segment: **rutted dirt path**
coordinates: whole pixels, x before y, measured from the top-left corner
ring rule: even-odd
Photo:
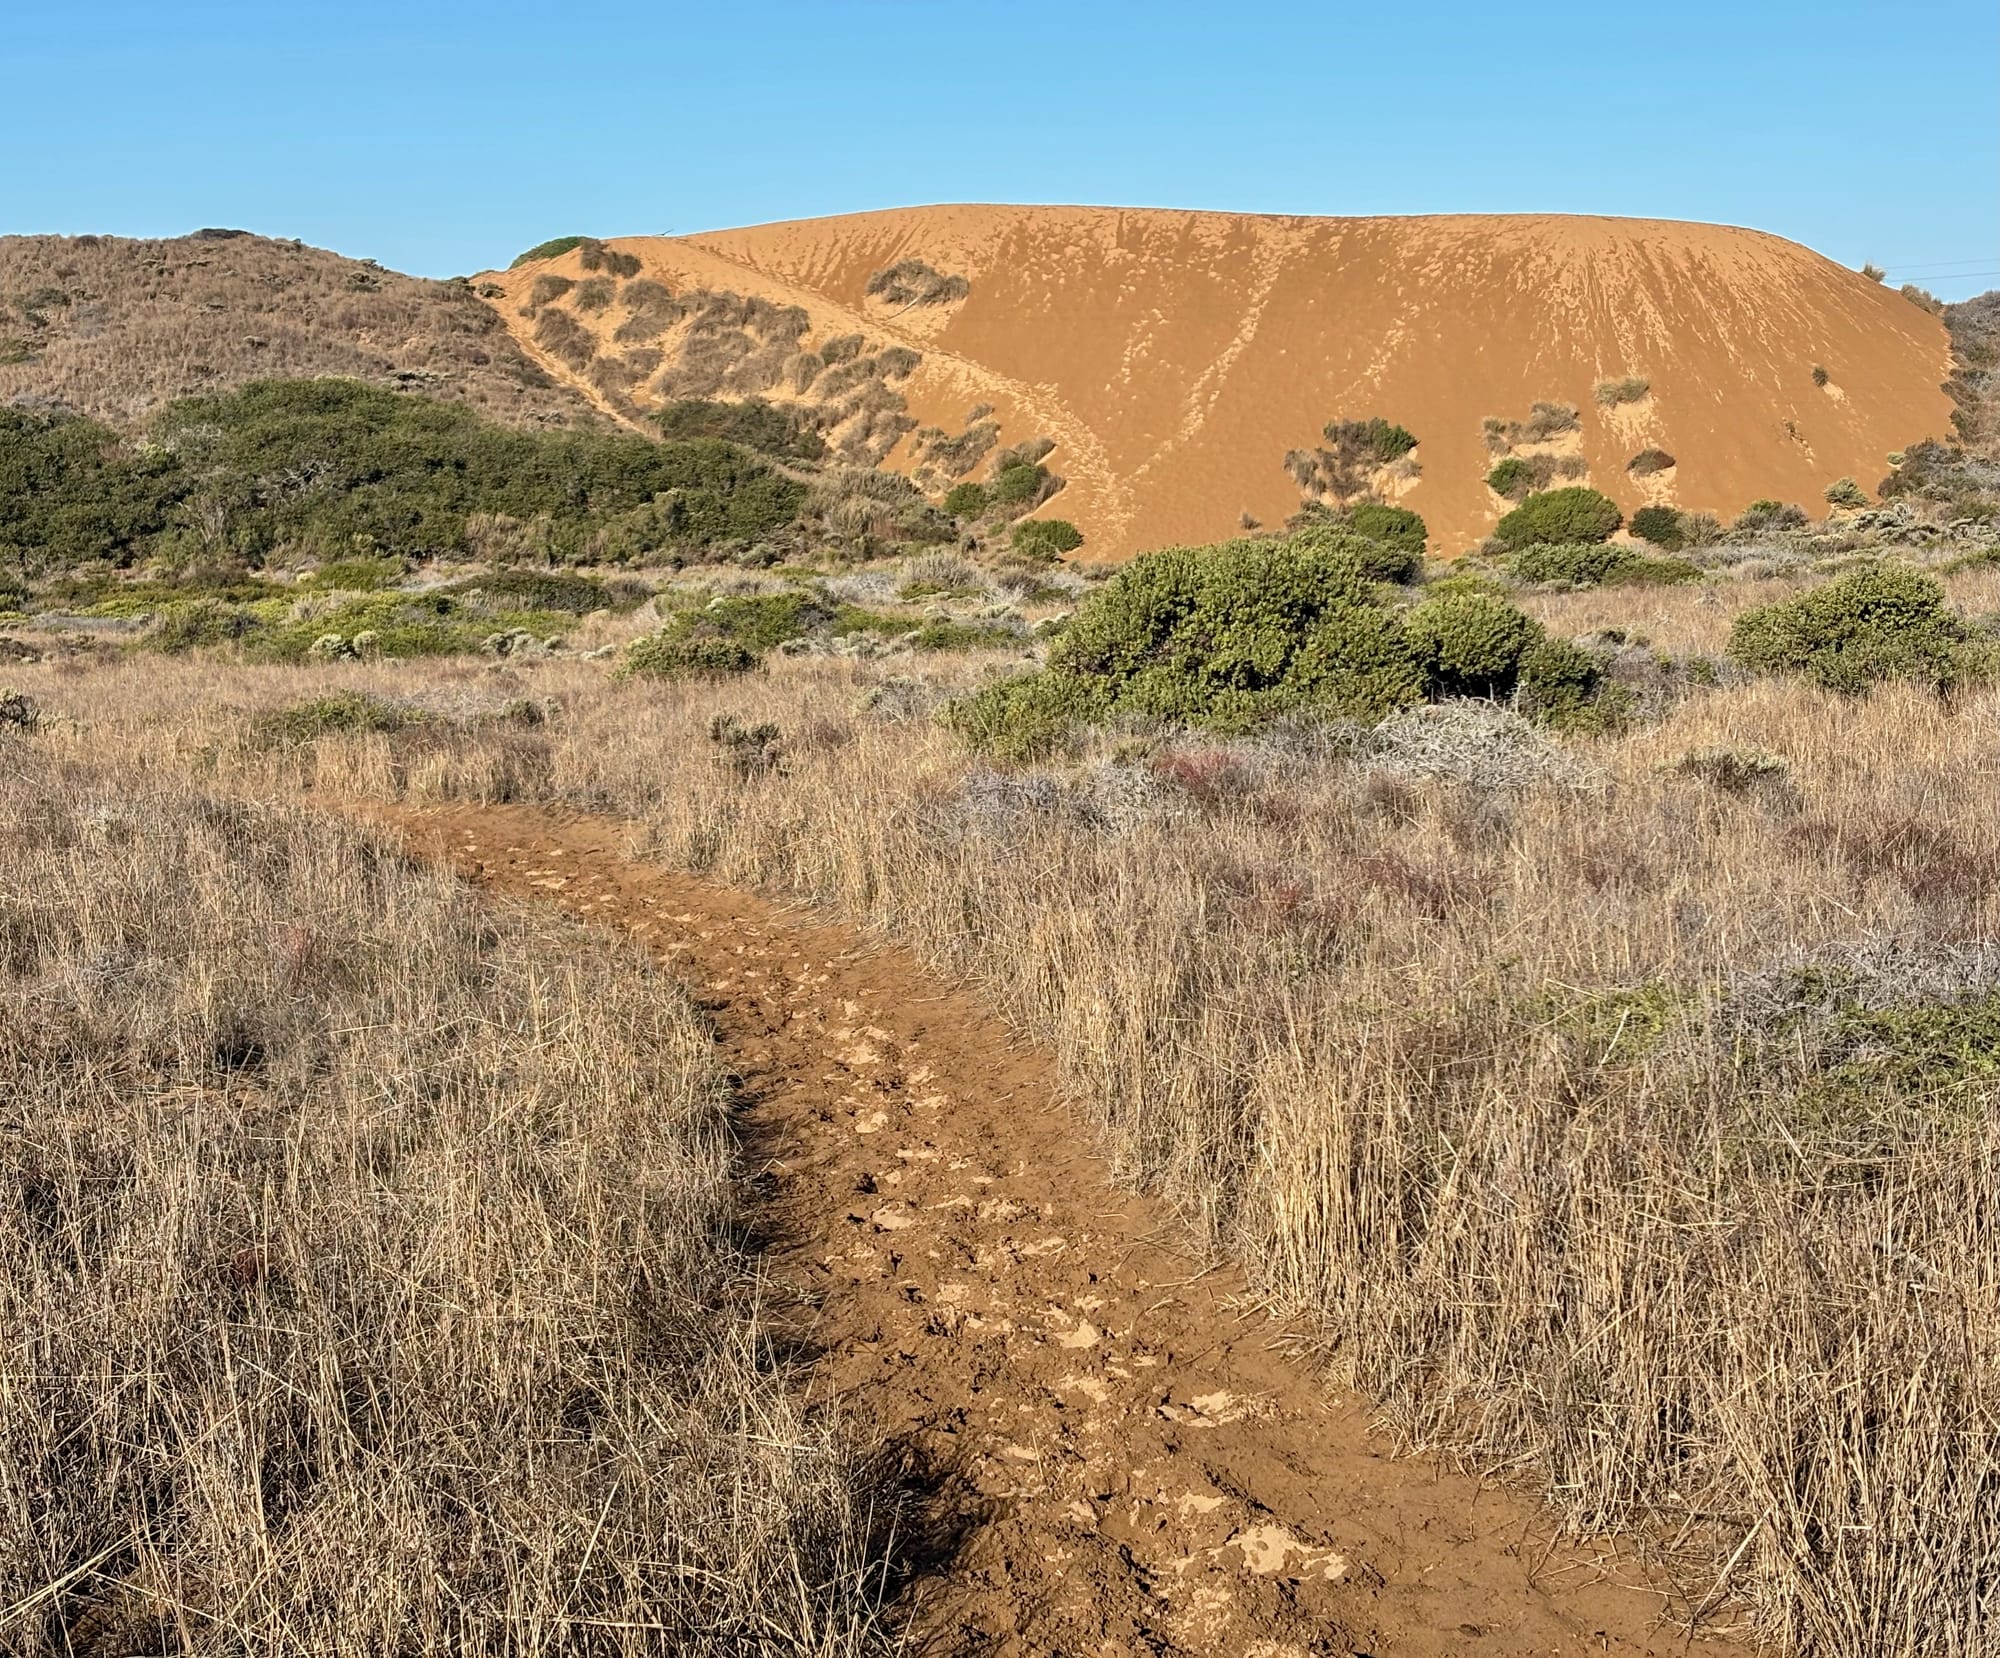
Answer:
[[[922,1602],[921,1629],[939,1653],[1414,1658],[1437,1654],[1683,1654],[1686,1636],[1659,1626],[1664,1597],[1607,1582],[1596,1557],[1547,1547],[1537,1511],[1516,1497],[1375,1450],[1359,1407],[1330,1396],[1274,1349],[1279,1327],[1239,1305],[1240,1277],[1202,1269],[1174,1247],[1167,1216],[1117,1189],[1058,1104],[1048,1063],[1013,1042],[997,1017],[902,953],[840,926],[630,858],[628,827],[520,807],[368,808],[419,852],[500,893],[555,902],[583,919],[635,933],[681,972],[712,1019],[760,1140],[778,1149],[767,1177],[787,1240],[773,1264],[817,1305],[818,1376],[866,1426],[910,1440],[948,1468],[970,1540]]]

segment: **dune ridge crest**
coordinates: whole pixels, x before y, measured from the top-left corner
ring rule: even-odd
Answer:
[[[1654,501],[1729,514],[1764,496],[1817,505],[1827,484],[1849,475],[1872,488],[1894,450],[1950,431],[1950,348],[1944,324],[1898,294],[1803,247],[1757,230],[1670,221],[1541,215],[1315,218],[1092,207],[939,206],[875,212],[674,237],[615,238],[603,244],[630,275],[605,277],[601,254],[581,249],[481,279],[492,302],[537,361],[635,419],[675,395],[761,396],[827,407],[855,459],[878,460],[945,488],[938,441],[992,422],[1002,445],[1047,437],[1067,488],[1039,511],[1075,521],[1100,559],[1281,522],[1302,500],[1286,456],[1314,448],[1327,422],[1385,417],[1418,436],[1418,449],[1367,487],[1425,515],[1437,551],[1464,551],[1511,506],[1484,481],[1507,452],[1549,455],[1561,481],[1589,482],[1631,510]],[[760,302],[784,320],[781,335],[723,349],[698,317],[643,341],[625,297],[638,285]],[[873,382],[812,367],[826,347],[858,336]],[[1575,425],[1548,442],[1520,437],[1538,405],[1576,410]],[[536,282],[551,276],[576,286],[536,303]],[[1671,468],[1629,466],[1648,450],[1671,456]],[[600,287],[576,305],[594,262]]]

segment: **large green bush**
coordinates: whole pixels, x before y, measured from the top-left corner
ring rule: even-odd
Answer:
[[[1601,663],[1589,653],[1547,638],[1539,625],[1497,596],[1471,590],[1434,595],[1401,613],[1392,590],[1364,567],[1355,550],[1386,551],[1331,523],[1282,540],[1252,538],[1209,547],[1167,549],[1135,560],[1085,602],[1051,648],[1044,670],[998,682],[952,705],[948,721],[975,745],[1008,758],[1029,759],[1051,752],[1078,727],[1121,714],[1149,715],[1180,724],[1232,731],[1272,716],[1303,710],[1369,722],[1428,696],[1520,696],[1524,707],[1555,723],[1585,724],[1603,695]]]
[[[966,735],[999,752],[1019,756],[1043,751],[1074,725],[1118,712],[1149,714],[1192,725],[1236,730],[1266,716],[1306,707],[1369,720],[1422,697],[1423,672],[1396,616],[1378,601],[1377,588],[1352,557],[1319,546],[1273,541],[1241,541],[1210,548],[1171,548],[1136,559],[1086,602],[1053,647],[1043,672],[990,687],[957,705],[952,720]]]
[[[1424,666],[1427,688],[1434,694],[1448,696],[1497,696],[1513,691],[1524,655],[1545,637],[1538,623],[1502,600],[1475,594],[1455,594],[1429,598],[1413,608],[1405,619],[1404,630]]]
[[[1967,626],[1946,607],[1942,586],[1932,578],[1905,566],[1883,565],[1857,571],[1792,598],[1745,612],[1734,624],[1728,653],[1744,666],[1758,672],[1796,674],[1829,689],[1855,695],[1884,680],[1903,679],[1944,689],[1956,684],[1972,668]]]
[[[1579,484],[1530,495],[1519,506],[1501,518],[1494,533],[1508,547],[1519,548],[1538,543],[1580,543],[1605,541],[1620,528],[1624,517],[1614,501],[1597,490]]]
[[[1686,544],[1686,533],[1681,513],[1669,505],[1648,505],[1637,510],[1632,516],[1630,527],[1633,535],[1667,552],[1679,552]]]
[[[968,519],[983,516],[989,504],[989,492],[985,485],[969,480],[958,483],[943,497],[942,509],[956,518]]]
[[[1011,543],[1013,550],[1026,556],[1051,562],[1080,548],[1085,538],[1073,523],[1060,519],[1034,519],[1019,523],[1012,532]]]

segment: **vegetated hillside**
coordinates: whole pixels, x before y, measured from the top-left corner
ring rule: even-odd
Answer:
[[[1485,479],[1511,453],[1556,479],[1593,483],[1627,509],[1663,502],[1733,515],[1755,498],[1817,500],[1839,477],[1880,478],[1889,453],[1950,430],[1950,348],[1943,323],[1919,305],[1796,244],[1750,230],[1670,222],[1541,216],[1321,219],[1094,208],[962,206],[889,211],[673,238],[598,241],[482,279],[482,288],[539,361],[628,413],[686,396],[760,396],[814,406],[840,446],[904,469],[933,487],[980,475],[992,447],[1054,440],[1048,466],[1069,481],[1060,508],[1100,558],[1282,520],[1302,501],[1375,494],[1422,512],[1440,549],[1458,552],[1488,531],[1508,504]],[[1408,430],[1418,447],[1386,458],[1360,451],[1327,425],[1379,418]]]
[[[335,375],[428,392],[516,424],[568,425],[603,420],[576,390],[551,378],[525,355],[467,283],[420,280],[294,242],[213,229],[173,240],[39,236],[0,237],[0,402],[70,409],[131,430],[176,397],[227,390],[256,379]]]

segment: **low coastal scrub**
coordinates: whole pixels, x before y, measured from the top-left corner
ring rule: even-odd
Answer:
[[[640,516],[653,552],[747,542],[790,523],[804,501],[804,489],[743,449],[712,437],[668,444],[603,432],[517,430],[490,422],[464,408],[351,381],[258,381],[226,395],[181,400],[161,414],[144,443],[126,444],[105,428],[78,418],[0,410],[0,564],[37,574],[93,563],[124,567],[150,560],[171,568],[228,559],[255,566],[279,553],[326,562],[367,552],[420,559],[479,552],[482,525],[513,524],[556,561],[581,558],[602,538],[630,537]]]
[[[1307,530],[1288,540],[1245,540],[1209,547],[1167,549],[1135,560],[1086,601],[1051,646],[1045,668],[991,685],[956,704],[949,718],[976,746],[1020,760],[1050,753],[1084,727],[1121,716],[1140,716],[1183,726],[1238,732],[1289,714],[1368,723],[1426,698],[1512,696],[1536,659],[1574,679],[1578,664],[1534,657],[1545,636],[1541,626],[1503,601],[1480,593],[1439,593],[1403,610],[1365,560],[1373,545],[1335,530]],[[1596,684],[1593,670],[1583,674],[1585,700]],[[1549,698],[1569,712],[1574,695]]]

